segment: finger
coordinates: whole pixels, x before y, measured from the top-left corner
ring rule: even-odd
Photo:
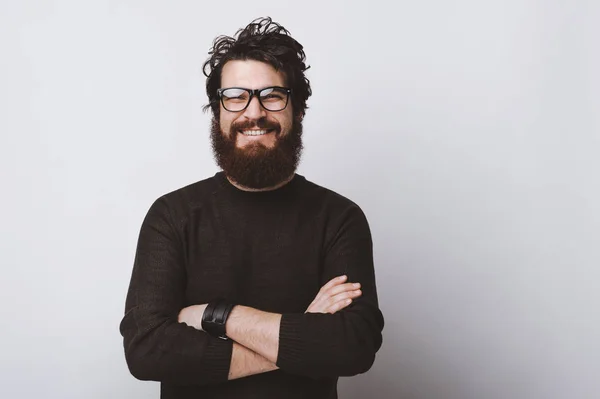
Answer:
[[[328,282],[321,288],[320,292],[324,292],[337,285],[345,282],[347,278],[346,274],[341,276],[339,276],[332,279]]]
[[[341,284],[337,286],[332,287],[328,292],[327,294],[331,297],[332,297],[341,293],[349,291],[353,291],[359,289],[361,287],[360,283],[348,283],[344,284]]]
[[[330,289],[336,286],[337,285],[344,283],[347,279],[347,275],[341,275],[343,276],[339,276],[332,279],[323,286],[321,288],[317,294],[316,298],[315,296],[315,300],[316,300],[320,299],[323,294]]]
[[[343,303],[347,299],[353,299],[357,298],[362,295],[362,291],[358,290],[350,290],[348,291],[344,291],[336,295],[327,295],[323,296],[320,300],[315,300],[308,309],[314,310],[315,309],[320,312],[328,313],[339,310],[346,306],[338,307],[334,306],[339,303]]]
[[[334,296],[344,292],[351,291],[358,289],[361,287],[360,283],[346,283],[342,284],[332,287],[328,291],[320,293],[315,297],[314,301],[316,302],[326,300]]]
[[[333,314],[345,308],[350,305],[353,301],[351,298],[347,298],[332,305],[324,312]]]
[[[345,301],[347,299],[353,299],[357,298],[362,295],[362,291],[360,290],[355,290],[353,291],[349,291],[343,292],[334,296],[330,298],[329,302],[329,306],[330,306],[337,303]]]

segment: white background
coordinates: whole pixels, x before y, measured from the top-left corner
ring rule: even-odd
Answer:
[[[201,66],[214,37],[231,34],[257,16],[270,15],[306,47],[313,93],[305,122],[306,151],[299,173],[356,201],[366,211],[374,235],[376,270],[381,304],[386,320],[384,344],[370,373],[340,382],[340,398],[463,399],[591,399],[600,397],[600,46],[600,3],[596,1],[320,1],[6,1],[0,1],[0,140],[1,200],[0,229],[2,314],[0,376],[3,398],[158,398],[158,383],[136,381],[127,371],[119,331],[139,227],[149,205],[160,195],[215,173],[209,142],[209,115],[200,111],[206,100]]]

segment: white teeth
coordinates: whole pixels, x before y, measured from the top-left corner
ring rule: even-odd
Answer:
[[[244,130],[241,132],[245,135],[252,136],[256,136],[263,135],[267,133],[267,130]]]

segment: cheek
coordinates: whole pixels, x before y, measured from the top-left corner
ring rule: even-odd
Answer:
[[[223,114],[222,112],[219,118],[220,125],[222,130],[225,134],[225,135],[230,136],[230,130],[232,122],[232,119],[230,118],[225,118],[224,119]]]
[[[292,119],[293,117],[291,113],[286,112],[286,114],[282,115],[277,119],[283,131],[287,134],[290,130],[292,127]]]

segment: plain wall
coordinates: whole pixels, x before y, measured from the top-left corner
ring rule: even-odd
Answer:
[[[216,173],[209,143],[209,115],[200,111],[206,100],[201,66],[214,37],[231,34],[258,16],[271,15],[305,46],[313,92],[305,122],[305,152],[299,173],[356,201],[366,213],[374,235],[376,270],[381,306],[385,316],[384,345],[369,373],[340,381],[340,398],[465,399],[591,399],[600,397],[600,76],[600,3],[596,1],[295,1],[0,1],[0,107],[1,211],[0,236],[2,312],[0,376],[3,398],[158,398],[158,383],[136,381],[127,371],[119,330],[139,228],[149,205],[160,195]]]

